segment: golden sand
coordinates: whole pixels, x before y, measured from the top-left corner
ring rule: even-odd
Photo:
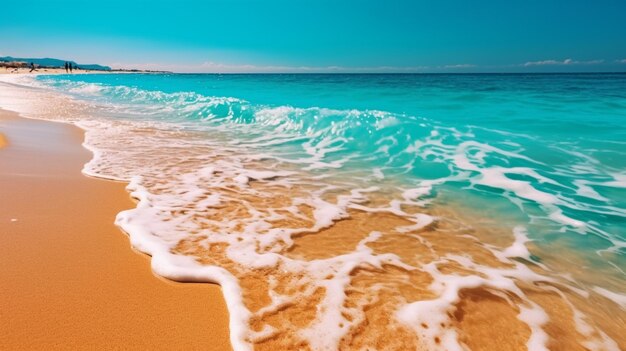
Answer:
[[[31,72],[31,68],[11,68],[7,69],[4,67],[0,67],[0,74],[47,74],[45,75],[52,74],[67,74],[64,68],[38,68]],[[72,74],[90,74],[111,73],[107,71],[90,71],[86,70],[74,69]]]
[[[114,217],[121,210],[134,206],[124,189],[125,184],[87,178],[80,173],[83,164],[92,156],[81,146],[82,132],[77,128],[55,123],[23,119],[12,113],[0,110],[0,129],[12,142],[0,151],[0,350],[133,349],[183,349],[230,350],[227,310],[219,286],[208,284],[184,284],[167,281],[151,274],[148,258],[130,249],[128,239],[113,224]]]
[[[482,243],[499,242],[504,248],[513,242],[509,232],[494,228],[460,229],[456,220],[467,223],[468,218],[458,218],[458,214],[434,209],[432,215],[452,219],[418,231],[421,241],[405,233],[396,233],[393,229],[407,224],[405,219],[388,213],[368,213],[352,210],[350,217],[316,233],[294,237],[295,245],[282,253],[301,260],[323,259],[350,252],[363,237],[363,233],[378,231],[384,235],[376,241],[368,244],[376,253],[393,253],[412,266],[422,266],[446,255],[468,255],[485,266],[497,268],[512,268],[496,258]],[[177,253],[195,256],[200,263],[225,267],[239,279],[246,306],[253,314],[250,325],[253,330],[260,331],[270,325],[276,332],[252,341],[256,350],[311,349],[310,345],[297,333],[315,321],[315,308],[327,293],[322,289],[310,290],[300,277],[282,273],[280,268],[249,270],[239,267],[225,256],[226,245],[216,244],[206,247],[193,240],[183,240],[173,251]],[[370,267],[357,268],[351,274],[351,281],[344,306],[365,311],[365,318],[342,339],[338,349],[345,350],[375,349],[394,350],[420,349],[419,337],[395,320],[394,312],[408,301],[430,300],[436,297],[429,288],[433,278],[423,271],[409,271],[389,265],[382,268]],[[446,327],[454,327],[458,332],[459,340],[474,350],[525,350],[532,330],[518,318],[520,311],[516,304],[521,302],[514,296],[498,296],[490,288],[480,288],[461,290],[460,300]],[[550,318],[544,328],[549,338],[548,345],[551,350],[585,350],[583,344],[587,338],[577,330],[573,310],[567,300],[586,315],[586,322],[599,327],[622,348],[626,347],[626,340],[622,334],[626,319],[626,314],[610,301],[596,301],[592,304],[562,286],[554,290],[547,282],[543,287],[518,282],[519,286],[529,298],[543,308]],[[298,296],[297,303],[289,303],[275,311],[261,312],[271,302],[270,293]],[[441,273],[461,275],[479,275],[483,273],[452,264],[437,264]],[[246,215],[243,206],[232,203],[210,217],[218,221],[227,219],[229,214]],[[549,273],[538,267],[532,268],[540,274]],[[295,218],[293,226],[301,225]],[[289,223],[285,222],[279,225],[289,227]],[[375,289],[382,284],[386,289]],[[591,295],[596,300],[602,297]],[[279,282],[271,286],[270,281]]]

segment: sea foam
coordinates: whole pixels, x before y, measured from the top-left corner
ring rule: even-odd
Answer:
[[[258,106],[238,98],[211,97],[192,92],[168,93],[119,85],[113,86],[56,79],[31,81],[22,77],[12,84],[36,86],[38,90],[14,86],[1,94],[0,103],[31,116],[75,123],[86,131],[85,146],[95,154],[82,170],[87,175],[128,182],[129,193],[137,202],[136,208],[119,213],[115,223],[129,235],[133,247],[152,256],[152,269],[158,274],[177,281],[211,282],[221,284],[230,313],[231,342],[237,351],[267,346],[296,348],[303,345],[319,350],[374,345],[358,332],[363,329],[374,338],[384,340],[387,326],[401,333],[412,330],[417,344],[431,349],[464,350],[463,331],[455,326],[455,315],[466,291],[478,290],[499,297],[531,331],[525,344],[529,350],[546,350],[551,337],[546,329],[552,311],[534,301],[529,291],[546,286],[557,291],[564,304],[575,311],[575,323],[586,344],[609,350],[616,344],[594,320],[588,309],[573,307],[594,292],[624,307],[622,294],[600,287],[586,288],[534,259],[529,248],[537,223],[569,233],[594,235],[606,242],[605,250],[619,250],[625,242],[609,228],[573,218],[577,213],[626,217],[620,205],[584,201],[600,199],[601,187],[622,187],[621,173],[583,166],[590,158],[580,158],[580,168],[559,169],[526,155],[519,142],[504,141],[497,146],[476,140],[474,131],[445,126],[426,119],[378,111]],[[489,233],[448,210],[439,208],[437,201],[457,186],[481,195],[501,191],[498,199],[512,203],[529,221],[503,232],[510,238],[508,245],[491,244]],[[371,325],[372,311],[388,318],[388,326]],[[591,181],[579,182],[573,174],[595,171]],[[37,94],[50,105],[30,106],[32,94]],[[319,247],[326,234],[337,247]],[[48,85],[71,95],[72,99],[47,90]],[[420,167],[430,167],[429,173],[420,176]]]

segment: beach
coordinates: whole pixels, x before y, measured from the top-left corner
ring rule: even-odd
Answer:
[[[84,163],[92,157],[91,153],[82,147],[83,131],[70,125],[22,118],[15,113],[0,109],[0,254],[1,258],[0,279],[3,283],[0,289],[0,350],[129,349],[185,349],[226,350],[230,349],[227,311],[220,287],[212,284],[176,283],[151,274],[149,257],[131,249],[127,237],[113,223],[117,212],[135,206],[124,189],[127,184],[86,177],[81,172]]]
[[[29,68],[0,68],[0,74],[28,75],[45,74],[67,74],[64,68],[37,68],[33,71]],[[71,74],[104,74],[109,73],[104,71],[99,71],[74,69],[74,72]]]
[[[620,350],[626,346],[622,331],[626,321],[621,221],[625,216],[622,194],[626,186],[620,170],[622,128],[616,125],[602,142],[584,135],[597,126],[584,111],[597,109],[597,101],[606,100],[606,115],[623,115],[612,91],[625,84],[623,77],[526,76],[304,75],[99,75],[4,76],[0,82],[0,105],[32,120],[4,111],[0,129],[0,181],[3,201],[0,205],[4,277],[2,321],[6,321],[1,348],[81,347],[98,348],[113,342],[119,348],[271,350],[566,350]],[[577,143],[568,135],[541,135],[559,117],[585,126]],[[574,109],[550,86],[577,86],[568,101],[577,101]],[[494,105],[513,116],[516,123],[496,117]],[[375,103],[354,96],[379,96]],[[422,110],[440,120],[418,117]],[[587,101],[577,95],[597,94]],[[478,85],[485,91],[470,94]]]
[[[231,1],[64,3],[6,1],[0,13],[0,349],[311,351],[626,351],[626,25],[626,1],[494,1]]]

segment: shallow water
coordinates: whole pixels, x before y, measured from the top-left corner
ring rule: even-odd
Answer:
[[[83,172],[94,176],[130,181],[129,189],[138,202],[136,209],[118,214],[117,224],[130,235],[133,246],[153,256],[153,270],[176,280],[215,281],[223,285],[231,316],[231,339],[236,349],[310,348],[315,349],[573,349],[614,350],[626,348],[623,332],[626,320],[626,75],[119,75],[13,77],[1,87],[0,106],[20,111],[27,116],[73,122],[87,130],[86,146],[96,155]]]

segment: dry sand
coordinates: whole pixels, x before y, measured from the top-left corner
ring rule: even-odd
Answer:
[[[12,68],[0,67],[0,74],[67,74],[64,68],[37,68],[32,73],[30,68]],[[104,73],[111,73],[113,72],[106,71],[84,70],[74,69],[72,73],[75,74],[83,74],[87,73],[91,74]]]
[[[134,74],[141,73],[139,74],[152,73],[161,73],[154,71],[133,71],[129,70],[121,71],[112,71],[90,70],[74,69],[71,73],[67,72],[62,68],[38,68],[31,72],[31,68],[12,68],[0,67],[0,75],[6,74],[15,75],[43,75],[66,74]]]
[[[30,349],[183,349],[230,350],[227,310],[219,286],[208,284],[184,284],[167,281],[152,274],[147,257],[131,250],[127,237],[112,223],[117,212],[134,206],[124,189],[125,184],[89,178],[79,173],[82,166],[92,155],[80,146],[83,136],[80,129],[66,125],[20,118],[16,114],[0,110],[0,133],[9,141],[0,152],[0,350]]]

